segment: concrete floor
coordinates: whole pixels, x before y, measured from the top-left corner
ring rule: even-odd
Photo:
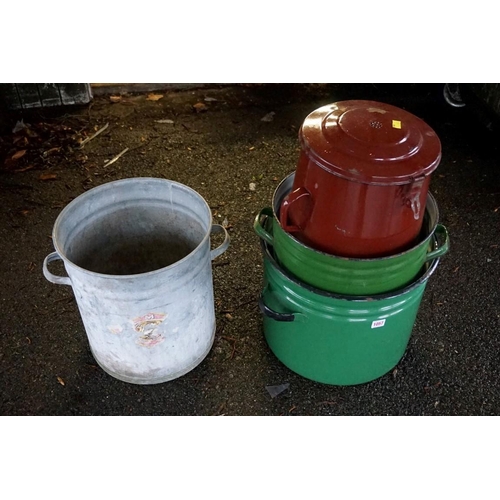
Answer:
[[[469,108],[454,109],[445,104],[433,86],[339,85],[267,85],[212,88],[165,92],[160,100],[148,100],[146,95],[122,96],[120,102],[111,102],[108,96],[98,96],[89,108],[30,114],[22,118],[34,128],[39,123],[50,123],[53,128],[26,143],[12,144],[12,128],[20,116],[3,116],[8,129],[2,136],[1,151],[11,160],[14,151],[27,150],[22,158],[7,161],[0,173],[2,208],[0,215],[1,256],[0,405],[1,415],[498,415],[500,411],[500,300],[500,180],[498,136]],[[256,302],[262,288],[263,271],[259,240],[251,227],[256,213],[269,204],[278,182],[295,169],[298,152],[297,132],[306,114],[324,104],[348,98],[372,99],[399,105],[424,119],[440,135],[444,158],[432,178],[431,188],[440,208],[440,220],[450,231],[451,248],[429,281],[406,354],[395,370],[372,382],[354,387],[328,386],[308,380],[285,368],[269,349],[262,334],[262,318]],[[41,273],[42,259],[53,250],[50,234],[60,209],[85,190],[112,180],[138,176],[165,177],[191,186],[206,199],[216,220],[230,225],[231,248],[213,263],[217,331],[213,348],[202,363],[186,375],[164,384],[141,386],[124,383],[106,374],[93,359],[71,288],[50,284]],[[108,122],[110,127],[80,150],[71,148],[72,141],[84,134],[88,136]],[[288,389],[273,398],[265,387],[288,384]],[[126,148],[130,150],[107,168],[104,163]],[[272,122],[261,121],[270,111],[275,113]]]

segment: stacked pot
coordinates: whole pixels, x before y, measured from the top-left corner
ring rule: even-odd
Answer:
[[[255,218],[254,229],[260,237],[264,259],[264,288],[260,300],[265,337],[272,351],[290,369],[307,378],[332,385],[350,385],[368,382],[388,373],[401,359],[407,347],[425,288],[441,257],[449,250],[449,238],[446,228],[440,223],[437,202],[429,191],[430,176],[441,160],[441,145],[438,136],[424,121],[408,112],[388,104],[362,100],[339,101],[317,109],[307,116],[298,132],[301,150],[295,172],[284,178],[275,191],[271,207],[264,208]]]

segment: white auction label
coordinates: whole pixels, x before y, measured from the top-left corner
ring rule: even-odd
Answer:
[[[375,328],[383,327],[385,325],[386,319],[380,319],[382,320],[377,320],[373,321],[371,327],[372,329]]]

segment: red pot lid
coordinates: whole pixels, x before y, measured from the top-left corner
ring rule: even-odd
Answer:
[[[441,158],[441,143],[434,130],[422,120],[410,113],[392,105],[366,100],[348,100],[326,105],[310,113],[303,122],[299,134],[301,145],[308,156],[321,167],[333,173],[354,181],[372,184],[403,184],[431,173],[438,165]]]

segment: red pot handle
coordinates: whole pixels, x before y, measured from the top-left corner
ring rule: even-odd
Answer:
[[[305,228],[300,225],[291,224],[289,221],[289,212],[290,206],[300,200],[309,200],[309,207],[308,212],[305,219],[305,224],[309,218],[311,210],[310,205],[312,198],[310,193],[305,187],[300,187],[290,192],[286,198],[281,205],[280,210],[280,223],[283,229],[287,232],[298,232],[303,230]]]

